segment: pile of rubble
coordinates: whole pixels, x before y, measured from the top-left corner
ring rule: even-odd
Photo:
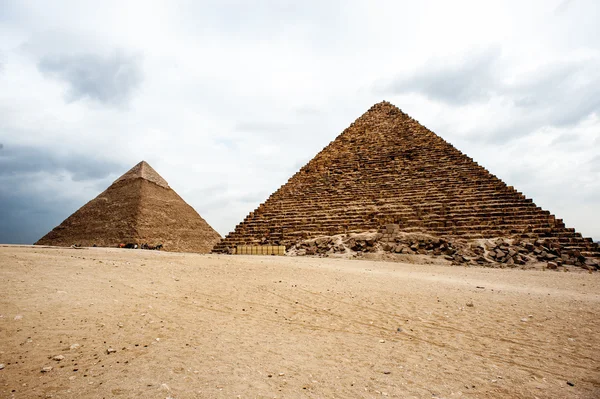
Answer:
[[[420,233],[408,233],[399,231],[398,225],[388,225],[378,231],[374,231],[326,236],[299,241],[288,248],[288,255],[297,256],[311,255],[322,256],[347,256],[358,257],[368,253],[416,255],[426,255],[442,258],[457,265],[479,265],[491,267],[518,267],[523,265],[542,264],[549,269],[557,269],[562,266],[577,266],[592,270],[600,270],[600,260],[595,258],[586,258],[576,249],[566,251],[553,241],[538,239],[511,239],[505,238],[466,240],[453,237],[437,237]]]

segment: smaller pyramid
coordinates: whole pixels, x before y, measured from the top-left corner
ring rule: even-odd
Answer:
[[[112,183],[105,191],[79,209],[51,231],[34,244],[39,245],[66,246],[76,245],[85,246],[116,247],[120,244],[134,243],[139,245],[146,244],[153,246],[161,244],[163,249],[169,251],[208,253],[221,237],[191,206],[187,204],[147,162],[142,161]]]

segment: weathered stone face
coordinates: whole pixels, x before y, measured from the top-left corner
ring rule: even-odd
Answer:
[[[40,245],[67,246],[86,246],[117,247],[121,244],[142,248],[159,248],[169,251],[208,253],[221,237],[199,214],[171,189],[167,183],[150,165],[142,161],[118,179],[102,193],[82,207],[36,243]]]
[[[469,239],[503,237],[514,237],[549,240],[562,249],[573,249],[585,252],[584,256],[599,256],[598,245],[565,226],[562,221],[539,207],[438,136],[391,104],[384,102],[375,105],[358,119],[253,212],[230,234],[214,248],[215,252],[225,252],[227,248],[239,244],[257,244],[290,245],[298,241],[316,237],[378,229],[385,226],[405,232],[421,232],[440,237],[447,236]],[[383,234],[395,233],[386,229]],[[500,247],[501,253],[509,249]]]
[[[302,256],[306,255],[360,257],[367,253],[415,255],[428,255],[432,257],[439,257],[456,265],[477,265],[489,267],[519,267],[523,265],[553,269],[564,266],[579,266],[591,271],[600,270],[600,259],[583,257],[578,250],[563,251],[550,240],[538,240],[527,241],[517,238],[509,239],[503,238],[466,240],[462,238],[449,237],[445,239],[421,233],[406,233],[398,230],[390,234],[387,226],[378,232],[374,231],[326,236],[295,242],[288,250],[288,256]]]

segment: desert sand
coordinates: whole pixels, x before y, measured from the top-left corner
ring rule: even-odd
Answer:
[[[202,255],[136,250],[91,248],[81,249],[5,246],[0,247],[0,373],[0,397],[7,398],[370,398],[374,397],[425,398],[600,398],[600,273],[485,268],[359,260],[295,257]]]

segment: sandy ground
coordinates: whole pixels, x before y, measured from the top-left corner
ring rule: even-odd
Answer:
[[[200,255],[113,249],[67,249],[0,246],[0,364],[0,398],[295,398],[368,398],[385,396],[403,398],[600,398],[600,274],[530,270],[508,270],[316,258]]]

